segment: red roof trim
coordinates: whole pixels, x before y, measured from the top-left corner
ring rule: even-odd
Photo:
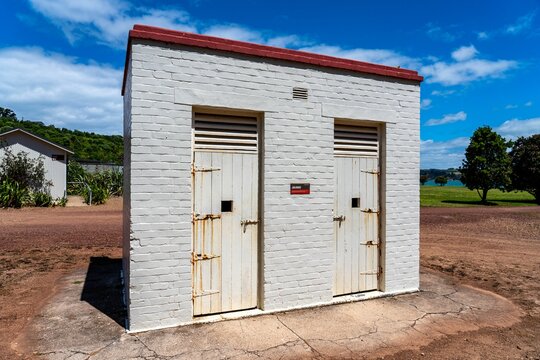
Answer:
[[[302,51],[286,49],[251,43],[203,35],[165,29],[143,25],[135,25],[133,29],[129,33],[126,57],[126,66],[124,70],[124,79],[122,89],[123,96],[127,73],[127,63],[130,53],[132,39],[143,39],[163,42],[211,49],[256,56],[297,62],[326,67],[349,70],[358,72],[378,75],[420,82],[424,79],[416,71],[381,65],[317,54]]]

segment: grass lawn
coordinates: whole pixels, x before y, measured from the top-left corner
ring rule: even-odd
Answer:
[[[421,206],[432,207],[452,207],[475,206],[483,206],[480,203],[480,198],[475,190],[469,190],[465,187],[449,186],[427,186],[425,185],[420,187],[420,198]],[[533,196],[527,192],[503,192],[499,190],[490,190],[487,195],[488,205],[501,206],[537,206]]]

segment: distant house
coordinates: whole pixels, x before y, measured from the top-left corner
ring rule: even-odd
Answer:
[[[50,191],[52,197],[57,198],[65,196],[66,192],[67,159],[73,152],[59,145],[18,128],[0,134],[0,158],[3,158],[5,152],[2,146],[11,146],[13,153],[18,153],[21,151],[28,153],[30,158],[35,158],[42,157],[44,162],[46,180],[52,183]]]

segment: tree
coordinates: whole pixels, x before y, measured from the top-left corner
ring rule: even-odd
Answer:
[[[16,113],[11,110],[12,109],[0,107],[0,118],[6,118],[13,119],[17,119]]]
[[[531,193],[535,198],[537,203],[540,204],[540,134],[536,134],[527,138],[523,137],[518,138],[515,142],[510,153],[512,173],[511,178],[511,185],[507,188],[510,190],[522,190]]]
[[[477,129],[473,134],[465,153],[465,158],[462,163],[460,170],[462,174],[461,181],[465,184],[467,188],[478,192],[482,203],[487,203],[487,194],[490,189],[507,187],[510,183],[510,176],[511,172],[510,161],[510,157],[507,151],[508,145],[504,138],[495,132],[488,126],[484,126]]]
[[[420,181],[421,185],[425,185],[425,184],[429,179],[430,178],[426,175],[420,175]]]
[[[439,176],[435,178],[435,183],[441,186],[443,186],[447,184],[448,180],[445,176]]]

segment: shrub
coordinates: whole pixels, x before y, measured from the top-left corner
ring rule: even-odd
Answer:
[[[46,181],[44,165],[42,157],[35,158],[30,158],[27,153],[22,151],[16,154],[14,154],[9,146],[3,146],[4,153],[0,163],[0,206],[19,208],[26,205],[49,206],[53,203],[49,193],[50,182]]]
[[[23,187],[18,183],[9,179],[5,179],[0,182],[0,207],[6,208],[11,207],[16,208],[20,208],[30,202],[30,193],[28,189]]]
[[[64,207],[66,206],[68,200],[67,197],[61,197],[63,198],[58,198],[54,200],[53,205],[53,206],[57,206]]]
[[[51,195],[47,192],[34,192],[32,195],[32,202],[34,206],[39,207],[49,207],[53,205],[53,199]]]
[[[121,196],[123,193],[123,176],[122,172],[109,170],[95,173],[90,173],[84,170],[80,164],[70,161],[68,165],[68,182],[77,182],[74,184],[69,184],[68,193],[83,196],[85,203],[90,204],[90,189],[92,193],[91,204],[103,204],[112,196]]]

